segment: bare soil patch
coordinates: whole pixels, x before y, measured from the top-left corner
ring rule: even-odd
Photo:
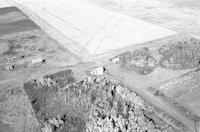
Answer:
[[[191,112],[196,114],[199,118],[200,117],[199,108],[200,107],[199,102],[199,96],[200,92],[199,88],[200,84],[199,81],[200,77],[199,70],[197,69],[182,76],[173,79],[164,84],[160,87],[160,91],[167,97],[185,107],[191,111]],[[194,120],[196,120],[195,118]],[[183,108],[182,109],[183,111]]]

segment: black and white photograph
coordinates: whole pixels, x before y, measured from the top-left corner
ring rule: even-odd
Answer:
[[[0,0],[0,132],[200,132],[200,0]]]

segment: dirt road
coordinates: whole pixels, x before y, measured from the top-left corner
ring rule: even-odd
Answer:
[[[195,127],[194,122],[188,119],[182,115],[175,109],[172,106],[171,107],[169,103],[161,101],[159,98],[160,97],[157,97],[148,92],[145,88],[135,86],[134,81],[133,83],[132,78],[130,74],[112,65],[110,65],[106,67],[106,68],[109,74],[121,82],[126,86],[132,89],[133,90],[150,103],[156,107],[164,111],[175,118],[176,119],[181,122],[188,127],[191,131],[195,132]],[[143,83],[142,79],[141,82],[142,83]]]

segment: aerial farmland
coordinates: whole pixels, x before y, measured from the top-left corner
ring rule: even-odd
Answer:
[[[0,132],[200,132],[200,18],[200,2],[197,0],[179,0],[175,1],[171,0],[109,0],[0,0]]]

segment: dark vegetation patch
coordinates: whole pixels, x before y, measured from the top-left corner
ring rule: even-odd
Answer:
[[[31,102],[37,118],[41,124],[43,132],[102,132],[100,131],[109,132],[125,132],[129,131],[142,132],[140,131],[159,132],[168,131],[172,132],[175,130],[165,123],[159,118],[155,116],[155,112],[153,115],[153,107],[136,94],[128,89],[114,83],[110,81],[103,77],[89,77],[81,81],[76,82],[76,80],[73,76],[73,72],[71,70],[67,70],[50,75],[48,75],[40,79],[39,78],[35,80],[29,82],[24,85],[25,90]],[[150,116],[146,113],[151,113],[151,116]],[[154,121],[155,119],[160,121]],[[154,118],[150,117],[154,116]]]
[[[45,34],[40,30],[32,30],[34,31],[29,31],[25,32],[15,33],[3,36],[0,39],[0,52],[1,60],[7,60],[10,62],[16,62],[21,59],[25,59],[25,58],[37,55],[42,55],[40,54],[48,53],[52,52],[53,48],[50,46],[49,45],[53,43],[52,39],[51,39]]]
[[[189,69],[199,67],[200,63],[200,41],[194,38],[191,38],[189,39],[176,42],[173,42],[168,45],[166,45],[162,46],[159,50],[159,53],[163,56],[161,59],[160,64],[162,67],[176,70],[183,69]]]
[[[4,39],[0,40],[1,42],[6,43],[7,43],[8,47],[9,47],[8,50],[1,54],[4,56],[7,55],[11,56],[18,55],[16,54],[22,52],[27,48],[28,48],[26,45],[29,44],[34,43],[38,41],[39,41],[39,36],[33,35],[29,35],[25,36],[16,36],[9,39]],[[30,46],[29,49],[31,49],[31,48]]]
[[[8,71],[19,70],[28,67],[28,63],[30,63],[30,59],[35,56],[44,56],[51,52],[53,49],[52,47],[47,44],[49,44],[56,43],[40,30],[32,30],[34,31],[29,31],[25,32],[15,33],[3,36],[0,39],[0,71]],[[27,58],[32,57],[29,59]]]
[[[62,98],[59,98],[63,96],[58,94],[60,88],[61,89],[63,86],[64,81],[67,81],[68,83],[69,84],[75,82],[75,78],[73,78],[72,74],[73,74],[71,70],[67,70],[60,74],[60,72],[59,72],[54,75],[54,74],[39,78],[29,82],[25,83],[24,86],[26,92],[30,100],[38,118],[44,120],[47,118],[49,118],[55,116],[55,110],[57,113],[62,105],[63,104],[59,104],[59,100],[60,102]],[[61,80],[64,80],[62,83]],[[56,74],[57,76],[57,77],[55,76]],[[57,79],[59,78],[60,80]]]
[[[14,132],[13,128],[10,128],[12,127],[8,124],[4,123],[0,121],[0,132]]]
[[[2,15],[6,16],[8,12],[9,13],[12,13],[10,12],[16,13],[16,16],[12,16],[15,17],[23,17],[21,18],[27,17],[27,19],[20,20],[16,21],[10,21],[12,22],[3,20],[0,21],[4,23],[2,24],[0,24],[0,35],[4,35],[14,33],[33,30],[35,29],[39,29],[39,28],[32,20],[28,19],[28,16],[27,16],[17,8],[15,7],[7,7],[5,8],[1,8],[0,11],[0,15]],[[21,15],[19,16],[18,14],[20,13]]]
[[[84,115],[87,111],[87,106],[89,101],[85,99],[85,97],[79,95],[76,87],[69,85],[76,81],[71,70],[68,70],[64,71],[49,75],[31,81],[24,84],[24,88],[28,96],[34,110],[36,114],[36,116],[39,121],[44,127],[45,130],[48,124],[50,124],[49,128],[47,128],[54,132],[82,132],[85,128],[85,115]]]
[[[0,15],[12,12],[15,12],[20,11],[18,8],[14,7],[7,7],[3,8],[0,8]]]
[[[124,67],[125,67],[130,70],[136,71],[142,74],[146,74],[151,73],[156,66],[157,64],[157,60],[153,57],[149,51],[149,49],[145,48],[137,50],[136,50],[132,52],[129,51],[119,55],[118,58],[119,56],[119,63]]]

